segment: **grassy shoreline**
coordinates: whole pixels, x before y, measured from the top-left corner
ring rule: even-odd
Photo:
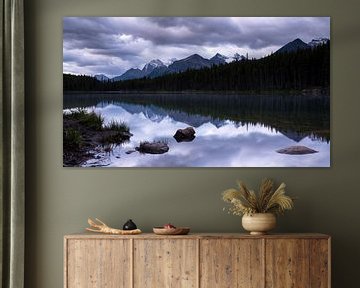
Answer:
[[[86,161],[93,158],[97,152],[101,152],[110,153],[113,148],[129,140],[132,135],[129,130],[129,128],[125,123],[121,122],[112,121],[108,124],[104,126],[104,118],[94,112],[89,112],[80,109],[69,113],[63,113],[63,166],[81,166]]]

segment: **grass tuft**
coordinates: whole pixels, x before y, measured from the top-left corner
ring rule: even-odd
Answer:
[[[66,118],[72,120],[76,120],[80,122],[83,125],[91,129],[99,131],[103,128],[104,119],[101,115],[97,115],[94,111],[90,112],[88,112],[84,109],[78,109],[68,114],[64,114],[64,118]]]
[[[90,112],[84,109],[79,109],[73,110],[69,113],[63,113],[64,120],[71,120],[78,123],[81,129],[78,130],[73,128],[64,128],[64,147],[73,148],[80,147],[83,141],[83,137],[87,138],[86,137],[86,131],[95,131],[99,132],[100,138],[98,141],[103,147],[109,145],[112,147],[114,144],[115,146],[129,140],[132,135],[129,131],[130,130],[127,124],[123,122],[112,120],[106,125],[104,125],[104,118],[100,115],[96,114],[94,111]],[[76,123],[72,123],[71,125],[76,126]]]
[[[129,128],[127,124],[126,123],[113,120],[102,128],[105,130],[107,130],[120,132],[124,132],[128,133],[129,132]]]
[[[63,130],[63,144],[65,148],[78,149],[80,149],[83,143],[83,140],[81,134],[77,129],[72,128],[68,128]]]

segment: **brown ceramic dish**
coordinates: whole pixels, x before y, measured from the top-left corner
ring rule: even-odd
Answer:
[[[185,235],[189,233],[190,229],[189,227],[185,227],[169,228],[158,227],[154,227],[153,230],[154,233],[158,235]]]

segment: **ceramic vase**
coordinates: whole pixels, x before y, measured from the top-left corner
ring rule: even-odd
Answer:
[[[262,235],[275,228],[276,224],[276,218],[274,214],[270,213],[254,213],[256,214],[248,215],[243,215],[242,220],[242,225],[245,230],[249,231],[251,235]]]

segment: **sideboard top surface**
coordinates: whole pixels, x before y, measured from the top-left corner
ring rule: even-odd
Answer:
[[[144,233],[136,235],[115,235],[96,233],[80,233],[65,235],[64,238],[67,239],[165,239],[163,238],[170,239],[172,238],[177,239],[209,239],[213,238],[220,239],[328,239],[331,237],[329,235],[317,233],[295,233],[279,234],[253,235],[242,233],[191,233],[187,235],[157,235],[153,233]]]

